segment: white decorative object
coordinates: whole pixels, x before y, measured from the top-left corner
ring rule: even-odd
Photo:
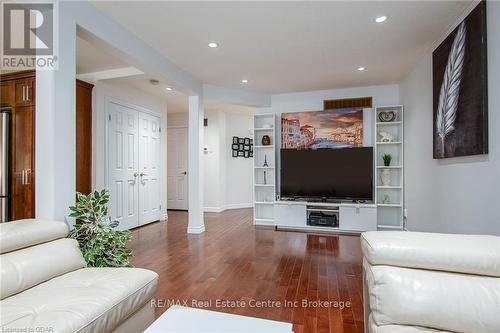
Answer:
[[[384,131],[381,131],[378,133],[380,137],[380,141],[378,142],[392,142],[394,141],[394,137],[393,135],[389,133]]]
[[[386,204],[390,204],[390,196],[386,194],[387,195],[384,195],[383,203]]]
[[[384,168],[381,172],[381,181],[383,186],[390,186],[391,180],[391,173],[390,169]]]

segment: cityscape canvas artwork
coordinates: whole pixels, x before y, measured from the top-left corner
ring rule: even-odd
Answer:
[[[338,109],[313,112],[283,113],[281,117],[281,149],[310,149],[333,148],[358,147],[363,146],[363,108],[350,108],[348,109]]]

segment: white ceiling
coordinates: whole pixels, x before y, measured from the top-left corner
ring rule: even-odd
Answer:
[[[84,39],[78,36],[77,35],[76,48],[76,73],[81,74],[125,67],[129,67],[126,63],[114,56]]]
[[[287,92],[399,82],[414,66],[424,53],[470,5],[470,1],[461,2],[449,1],[428,1],[302,2],[182,2],[152,1],[95,1],[95,5],[179,66],[204,83],[263,92]],[[389,16],[384,24],[375,24],[374,19],[380,15]],[[210,49],[206,44],[211,41],[219,42],[220,48]],[[367,67],[365,72],[355,71],[358,66]],[[239,82],[244,78],[251,81],[244,86]]]

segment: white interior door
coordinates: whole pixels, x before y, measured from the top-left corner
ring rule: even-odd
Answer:
[[[138,183],[139,189],[139,224],[141,225],[161,219],[160,167],[160,118],[141,112],[139,114],[139,179]]]
[[[139,156],[138,141],[138,111],[112,102],[107,103],[108,111],[108,181],[110,193],[110,216],[120,222],[119,229],[129,229],[139,225],[138,204],[138,195],[137,176]]]
[[[171,209],[188,210],[188,195],[187,197],[188,181],[187,173],[188,167],[188,128],[168,128],[167,140],[168,150],[167,157],[167,199],[168,209]]]

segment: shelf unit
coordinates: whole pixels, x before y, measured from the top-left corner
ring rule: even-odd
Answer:
[[[254,116],[254,124],[253,128],[254,132],[254,163],[254,225],[271,226],[275,226],[274,208],[276,193],[275,185],[276,183],[275,158],[275,114],[258,114]],[[267,134],[271,140],[271,145],[262,145],[262,137]],[[264,160],[267,160],[267,166],[264,166]]]
[[[404,109],[402,105],[396,105],[394,106],[383,106],[375,108],[375,125],[374,138],[375,146],[374,153],[376,169],[375,186],[375,200],[377,207],[377,224],[378,230],[404,230]],[[388,122],[379,121],[379,114],[386,111],[391,111],[397,114],[394,121]],[[382,131],[391,134],[394,141],[390,142],[381,142],[379,133]],[[390,183],[385,185],[382,184],[381,174],[387,170],[390,174]],[[391,166],[384,166],[382,157],[385,154],[392,154]],[[387,195],[389,202],[384,203],[384,199]]]

